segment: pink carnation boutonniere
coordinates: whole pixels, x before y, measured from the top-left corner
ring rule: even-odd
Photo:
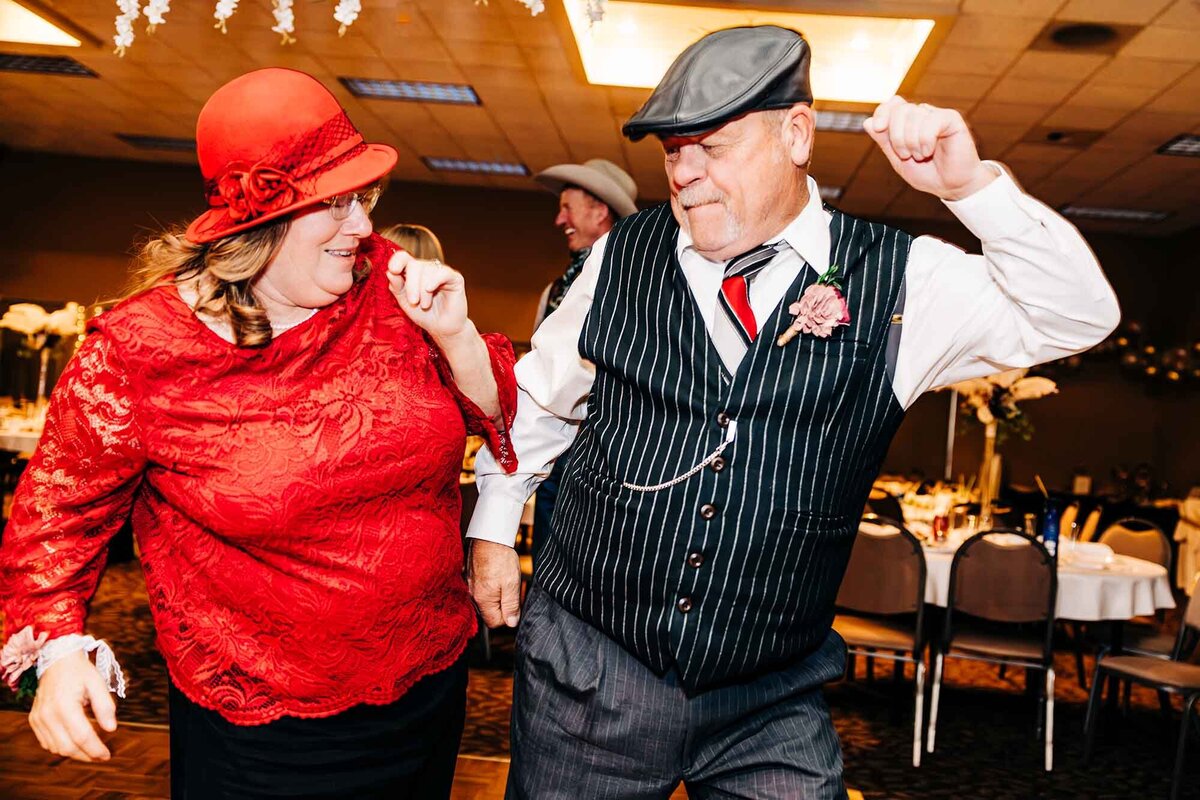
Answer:
[[[817,281],[806,289],[799,301],[791,304],[788,311],[795,317],[791,325],[777,340],[777,345],[782,347],[797,335],[803,333],[823,338],[829,337],[835,328],[849,323],[851,319],[847,303],[841,292],[841,285],[838,279],[840,267],[834,263]]]

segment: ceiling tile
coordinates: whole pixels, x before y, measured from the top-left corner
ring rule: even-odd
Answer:
[[[989,15],[964,14],[957,19],[946,40],[947,45],[984,49],[995,48],[999,49],[1022,48],[1026,47],[1040,31],[1044,24],[1042,20],[1034,18],[1012,17]]]
[[[1032,79],[1013,76],[1011,72],[995,84],[988,95],[988,100],[1000,103],[1035,103],[1051,106],[1061,102],[1079,86],[1079,79],[1056,80],[1046,79]]]
[[[1164,8],[1170,4],[1171,0],[1069,0],[1056,14],[1057,18],[1076,21],[1127,24],[1147,24]]]
[[[1134,86],[1147,90],[1147,97],[1164,89],[1187,73],[1194,66],[1186,62],[1157,60],[1120,56],[1113,59],[1091,78],[1094,83],[1101,85]]]
[[[1049,81],[1081,80],[1090,76],[1108,60],[1109,56],[1105,54],[1077,53],[1069,53],[1046,51],[1026,51],[1013,65],[1005,77]]]
[[[1062,4],[1064,0],[1007,0],[1003,2],[997,2],[993,0],[964,0],[961,9],[963,13],[978,14],[987,14],[1007,16],[1050,18]]]
[[[1155,19],[1155,24],[1166,27],[1179,28],[1200,29],[1200,5],[1194,0],[1177,0]]]
[[[1196,109],[1200,104],[1197,100],[1200,95],[1200,68],[1197,68],[1148,103],[1145,109],[1163,112],[1188,112]]]
[[[1200,60],[1200,37],[1192,30],[1150,26],[1135,36],[1121,51],[1121,55],[1159,60],[1186,61],[1194,63]]]
[[[1043,119],[1050,110],[1050,106],[1040,104],[1010,103],[997,102],[990,99],[978,104],[971,112],[969,116],[973,123],[981,123],[1005,125],[1023,125],[1027,128]]]
[[[1104,85],[1091,82],[1084,86],[1070,98],[1070,104],[1078,106],[1104,108],[1123,110],[1132,110],[1141,106],[1146,102],[1147,94],[1146,90],[1138,87]]]
[[[944,44],[937,52],[927,68],[927,74],[946,73],[957,75],[974,75],[997,76],[1004,72],[1021,52],[1020,48],[994,49]]]
[[[1124,109],[1099,108],[1080,106],[1070,104],[1057,108],[1043,120],[1043,125],[1050,127],[1057,127],[1090,130],[1108,130],[1130,112]]]
[[[953,98],[974,99],[986,93],[996,79],[990,76],[962,75],[931,73],[925,75],[917,85],[916,92],[924,96],[935,96],[945,98]]]

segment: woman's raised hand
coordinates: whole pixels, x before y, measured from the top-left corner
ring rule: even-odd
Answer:
[[[387,266],[390,287],[402,310],[420,327],[426,331],[436,340],[451,339],[465,332],[475,336],[475,330],[469,319],[464,280],[460,273],[439,261],[418,259],[402,249],[392,256]]]

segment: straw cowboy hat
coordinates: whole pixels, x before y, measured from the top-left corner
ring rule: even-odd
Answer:
[[[633,178],[617,165],[608,160],[596,158],[580,164],[561,164],[550,167],[534,175],[534,180],[553,193],[558,194],[565,188],[574,186],[589,192],[604,202],[620,217],[626,217],[636,212],[637,185]]]
[[[366,143],[337,100],[317,79],[300,71],[270,67],[245,74],[218,88],[201,110],[197,124],[197,154],[203,176],[209,209],[191,223],[185,235],[192,243],[206,243],[245,230],[379,180],[390,172],[397,160],[397,151],[389,145]]]

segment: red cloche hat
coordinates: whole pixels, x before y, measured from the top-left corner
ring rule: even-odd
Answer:
[[[386,144],[367,144],[335,97],[315,78],[297,70],[269,68],[246,73],[219,88],[202,108],[197,123],[197,154],[204,180],[209,209],[189,224],[185,237],[193,243],[204,243],[237,233],[334,196],[367,185],[388,174],[397,161],[397,150]]]

